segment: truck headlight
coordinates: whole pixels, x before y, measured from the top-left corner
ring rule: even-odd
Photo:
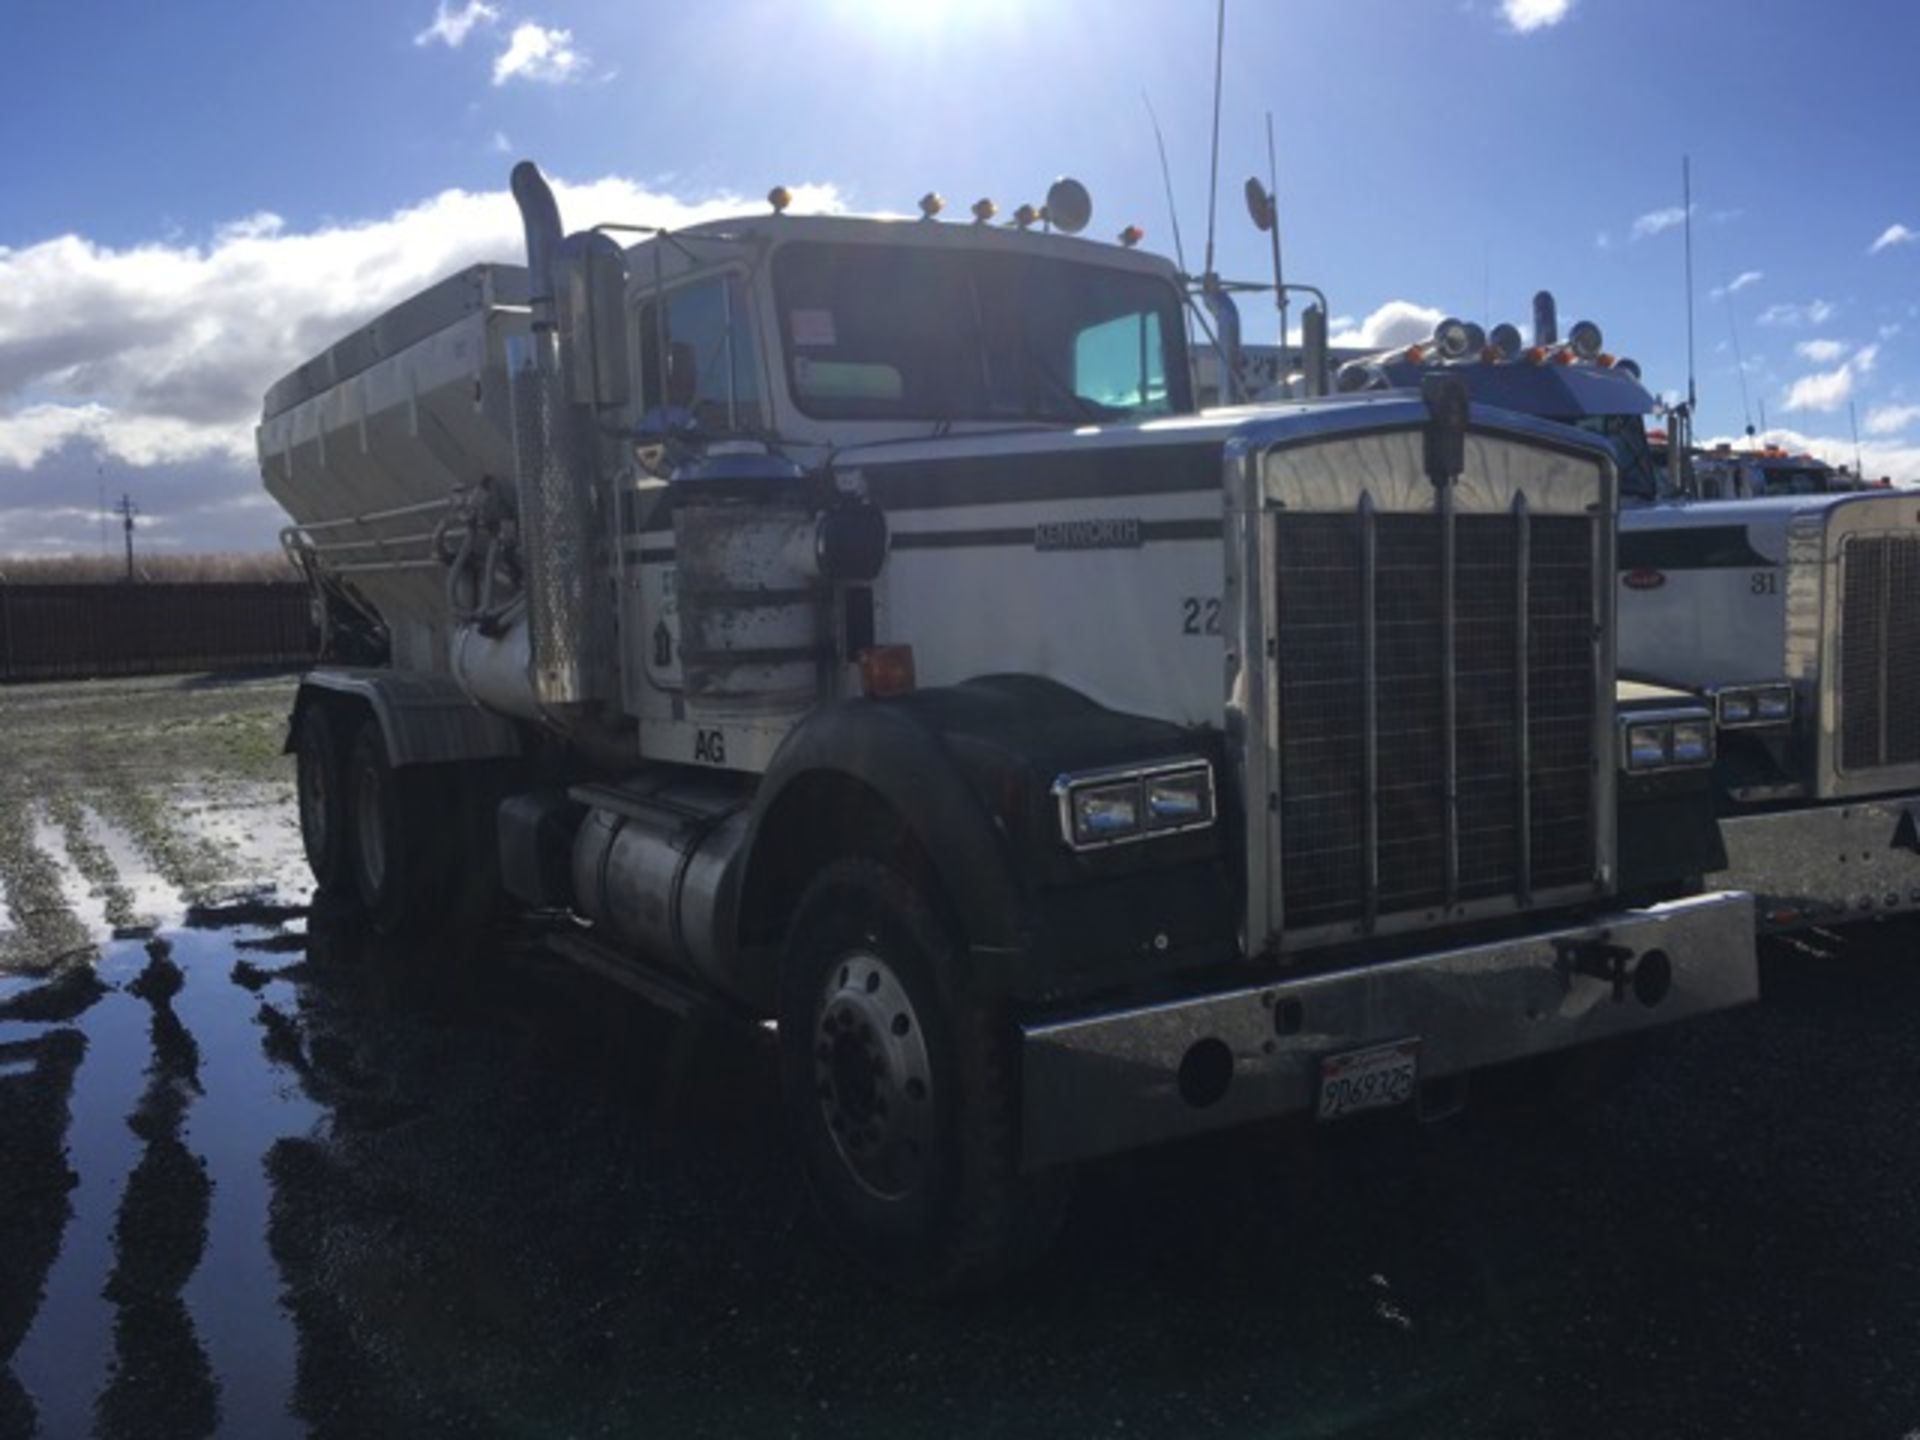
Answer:
[[[1714,695],[1719,725],[1725,729],[1757,728],[1791,723],[1794,710],[1794,691],[1790,684],[1771,684],[1731,686],[1718,689]]]
[[[1179,762],[1060,775],[1053,783],[1063,838],[1075,850],[1086,850],[1211,826],[1216,814],[1211,764],[1203,760],[1184,760]]]
[[[1712,764],[1715,757],[1715,729],[1712,717],[1703,710],[1679,710],[1623,716],[1620,721],[1622,736],[1622,765],[1630,773],[1704,767]]]

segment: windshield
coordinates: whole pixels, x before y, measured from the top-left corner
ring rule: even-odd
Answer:
[[[1823,494],[1833,488],[1830,473],[1824,469],[1763,466],[1759,470],[1765,495],[1770,496]]]
[[[795,242],[777,252],[774,273],[788,380],[797,408],[816,419],[1035,420],[1077,424],[1183,413],[1192,409],[1175,289],[1159,278],[1106,267],[1029,255]]]
[[[1623,496],[1650,501],[1659,498],[1663,469],[1653,457],[1646,434],[1643,417],[1637,414],[1575,416],[1565,421],[1575,427],[1604,437],[1613,443],[1620,474],[1620,491]]]

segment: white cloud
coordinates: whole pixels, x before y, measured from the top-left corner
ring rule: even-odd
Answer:
[[[491,82],[498,87],[515,78],[550,84],[560,84],[585,78],[589,68],[587,57],[574,46],[572,32],[558,27],[549,28],[533,22],[523,22],[513,29],[507,47],[495,58]]]
[[[1595,239],[1596,248],[1607,251],[1612,245],[1612,239],[1610,233],[1604,230],[1597,233]]]
[[[501,13],[497,7],[482,0],[471,0],[459,10],[449,10],[446,0],[438,0],[434,21],[414,36],[414,45],[425,46],[437,41],[458,49],[477,26],[494,24]]]
[[[496,129],[491,136],[490,147],[493,153],[505,155],[513,152],[513,146],[511,140],[502,130]]]
[[[1852,392],[1853,372],[1850,365],[1842,364],[1833,370],[1800,377],[1790,386],[1783,407],[1790,412],[1811,410],[1825,412],[1835,411],[1848,400]]]
[[[1876,367],[1880,346],[1876,343],[1860,347],[1847,359],[1834,369],[1800,377],[1790,386],[1785,399],[1785,408],[1789,411],[1834,411],[1849,400],[1857,377],[1870,374]],[[1821,339],[1798,343],[1796,350],[1803,356],[1817,363],[1824,363],[1839,358],[1847,348],[1844,342]]]
[[[1878,406],[1868,412],[1865,421],[1865,428],[1869,434],[1878,435],[1898,434],[1920,421],[1920,404]]]
[[[155,241],[116,248],[72,234],[0,251],[0,513],[47,510],[93,492],[95,464],[107,462],[110,483],[121,486],[130,467],[165,475],[173,497],[148,509],[173,513],[216,500],[225,516],[238,498],[260,493],[252,469],[252,430],[265,389],[288,371],[421,287],[479,260],[518,261],[522,244],[517,210],[504,190],[488,192],[446,191],[387,216],[297,231],[265,212],[216,228],[205,243]],[[731,194],[692,202],[617,177],[580,184],[554,183],[564,218],[576,226],[607,218],[673,226],[764,209],[760,202]],[[795,186],[794,210],[838,211],[841,201],[832,186]],[[16,548],[22,536],[39,532],[17,515],[0,523],[0,552]],[[278,521],[264,507],[250,522],[252,543],[270,546]],[[80,549],[95,543],[75,530]]]
[[[1403,300],[1390,300],[1379,307],[1356,326],[1345,316],[1346,329],[1336,325],[1328,343],[1335,346],[1368,349],[1388,349],[1424,340],[1431,336],[1435,325],[1445,317],[1444,312]]]
[[[1870,245],[1867,254],[1875,254],[1892,247],[1920,242],[1920,233],[1913,230],[1903,224],[1895,223],[1882,232]]]
[[[1795,349],[1804,358],[1818,364],[1830,364],[1840,359],[1846,352],[1846,342],[1832,339],[1814,339],[1797,343]]]
[[[1901,333],[1903,326],[1898,322],[1890,322],[1879,326],[1877,332],[1880,339],[1884,341],[1895,337]]]
[[[1803,305],[1783,302],[1770,305],[1758,317],[1758,324],[1791,328],[1803,325],[1821,326],[1834,315],[1837,307],[1825,300],[1817,298]]]
[[[1638,240],[1651,237],[1680,226],[1686,221],[1688,212],[1684,206],[1670,206],[1645,213],[1635,219],[1631,228],[1631,239]]]
[[[1720,299],[1728,295],[1737,293],[1757,283],[1764,278],[1763,272],[1748,270],[1740,273],[1724,286],[1716,287],[1709,293],[1712,299]]]
[[[1502,10],[1507,22],[1516,32],[1526,33],[1558,24],[1566,18],[1572,7],[1572,0],[1502,0]]]

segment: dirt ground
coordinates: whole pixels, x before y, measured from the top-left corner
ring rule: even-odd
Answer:
[[[1271,1125],[1085,1168],[1062,1243],[1017,1291],[964,1305],[924,1306],[876,1293],[816,1228],[775,1125],[768,1037],[674,1024],[544,957],[513,934],[450,952],[378,943],[307,894],[281,740],[291,680],[161,680],[0,690],[0,1436],[1042,1435],[1483,1436],[1574,1434],[1911,1436],[1920,1423],[1920,958],[1910,926],[1769,947],[1761,1006],[1644,1038],[1609,1089],[1539,1112],[1479,1105],[1446,1124]]]

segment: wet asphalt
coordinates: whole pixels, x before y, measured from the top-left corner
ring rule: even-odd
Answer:
[[[767,1036],[674,1022],[520,944],[442,952],[375,941],[323,904],[311,914],[243,905],[149,937],[105,942],[96,967],[0,988],[0,1435],[1403,1435],[1907,1436],[1920,1423],[1920,953],[1912,928],[1767,948],[1761,1006],[1641,1038],[1607,1064],[1598,1091],[1525,1106],[1506,1096],[1439,1125],[1388,1117],[1329,1128],[1273,1124],[1086,1167],[1060,1245],[1015,1291],[954,1306],[911,1303],[876,1291],[811,1219],[773,1116],[774,1069]]]
[[[1460,1118],[1424,1127],[1402,1116],[1261,1126],[1084,1167],[1064,1234],[1044,1265],[1007,1294],[936,1307],[878,1292],[814,1222],[777,1124],[770,1035],[672,1021],[507,933],[450,947],[379,943],[305,889],[279,732],[292,682],[282,679],[31,687],[6,692],[0,732],[0,1436],[574,1436],[1920,1436],[1920,923],[1767,945],[1760,1005],[1635,1039],[1547,1100],[1484,1084]]]

